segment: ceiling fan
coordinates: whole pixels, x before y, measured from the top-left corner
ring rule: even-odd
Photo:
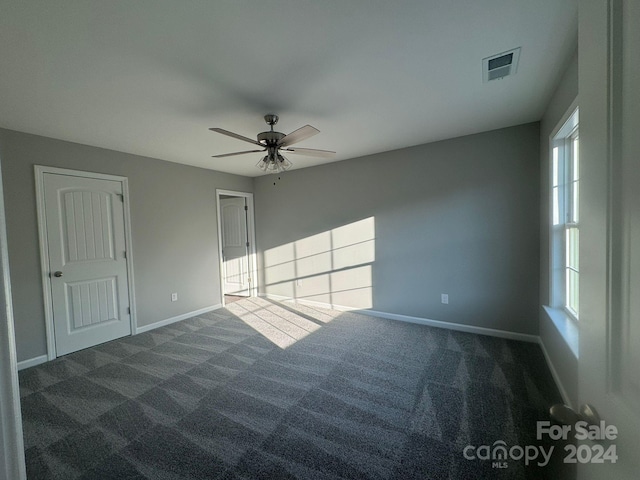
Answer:
[[[278,121],[279,117],[274,114],[268,114],[263,117],[265,121],[270,127],[270,131],[259,133],[256,140],[219,128],[210,128],[209,130],[259,146],[261,149],[251,150],[218,155],[214,155],[213,158],[220,158],[258,152],[267,152],[266,156],[261,159],[256,166],[266,172],[271,173],[283,172],[291,167],[292,163],[280,153],[282,152],[326,158],[334,157],[336,152],[325,150],[291,147],[290,146],[319,133],[319,130],[309,125],[304,126],[286,135],[280,132],[274,131],[274,126]]]

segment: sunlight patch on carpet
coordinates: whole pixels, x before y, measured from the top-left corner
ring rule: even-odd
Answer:
[[[233,303],[226,306],[227,310],[235,315],[244,322],[280,348],[285,349],[322,327],[318,324],[301,315],[266,300],[258,298],[249,298],[239,302]],[[323,323],[331,320],[324,318]]]

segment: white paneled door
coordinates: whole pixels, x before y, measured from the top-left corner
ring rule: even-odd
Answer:
[[[244,296],[250,296],[249,261],[248,223],[247,210],[247,202],[245,197],[220,198],[220,208],[221,222],[224,289],[225,294]]]
[[[49,272],[56,353],[59,356],[131,334],[131,320],[129,301],[128,274],[125,241],[124,200],[122,183],[118,181],[48,173],[44,173],[43,177],[46,226],[46,238],[49,260]]]
[[[581,179],[580,208],[580,328],[579,388],[580,403],[594,406],[602,421],[594,435],[578,447],[578,480],[612,479],[629,480],[640,478],[640,191],[640,88],[640,2],[636,0],[580,0],[579,7],[580,56],[579,60],[580,104],[580,175]]]

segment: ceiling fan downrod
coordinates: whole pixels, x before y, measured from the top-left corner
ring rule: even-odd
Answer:
[[[278,116],[274,114],[268,114],[264,116],[265,121],[270,127],[270,131],[262,132],[258,134],[257,139],[259,143],[263,144],[267,147],[276,147],[281,139],[285,137],[283,133],[274,131],[274,126],[278,121]]]

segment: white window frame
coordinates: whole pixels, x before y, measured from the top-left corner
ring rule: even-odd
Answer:
[[[579,320],[579,267],[578,262],[579,230],[579,143],[579,110],[575,106],[569,115],[552,134],[550,140],[550,256],[551,290],[550,294],[551,306],[562,310],[574,321]],[[568,236],[573,232],[576,245],[573,249]],[[572,278],[576,285],[571,289]]]

